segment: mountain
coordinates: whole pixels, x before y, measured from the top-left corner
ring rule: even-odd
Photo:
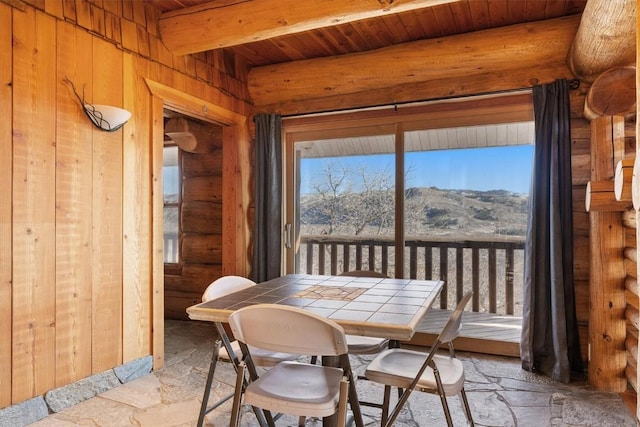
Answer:
[[[493,235],[524,236],[526,232],[528,195],[499,190],[486,191],[441,189],[433,187],[408,188],[405,192],[405,228],[412,237],[427,236],[488,236]],[[354,193],[324,200],[319,194],[311,194],[303,197],[300,204],[301,230],[302,234],[328,234],[330,229],[332,234],[355,235],[358,228],[362,228],[362,233],[384,236],[393,234],[394,229],[393,214],[393,195],[390,191],[366,194]],[[361,227],[364,220],[368,221],[367,226]]]

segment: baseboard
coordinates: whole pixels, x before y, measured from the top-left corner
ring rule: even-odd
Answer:
[[[520,349],[519,343],[500,341],[459,336],[454,342],[456,351],[466,351],[487,354],[514,357],[520,357]],[[406,344],[421,346],[430,346],[438,335],[421,332],[417,332],[411,340]]]

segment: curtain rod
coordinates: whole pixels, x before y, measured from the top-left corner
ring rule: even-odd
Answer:
[[[532,91],[532,87],[520,87],[522,88],[509,89],[500,91],[488,92],[477,94],[473,94],[457,96],[435,98],[423,100],[397,102],[390,104],[384,104],[373,106],[366,106],[358,108],[348,108],[323,111],[319,111],[297,114],[281,115],[282,119],[319,116],[340,113],[367,111],[383,110],[391,107],[396,112],[399,106],[419,106],[444,101],[449,101],[462,100],[468,98],[474,98],[489,97],[510,94],[526,93]],[[580,83],[579,79],[569,79],[569,86],[571,90],[579,89]]]

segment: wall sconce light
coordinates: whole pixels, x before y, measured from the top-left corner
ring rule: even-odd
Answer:
[[[119,129],[132,117],[130,112],[121,108],[107,105],[91,104],[84,101],[84,87],[82,97],[80,97],[75,88],[74,84],[65,76],[64,82],[69,84],[87,116],[96,127],[105,131],[112,132]]]

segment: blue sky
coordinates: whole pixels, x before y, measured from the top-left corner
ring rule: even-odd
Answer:
[[[514,146],[416,152],[407,153],[404,166],[411,170],[406,187],[435,187],[443,189],[506,190],[518,193],[529,193],[534,145],[529,145]],[[331,160],[337,165],[355,170],[364,167],[371,171],[385,169],[392,174],[394,170],[394,155],[370,155],[368,156],[352,156],[330,159],[326,158],[302,159],[301,188],[303,194],[311,192],[310,181],[322,178],[322,171]]]
[[[521,145],[519,146],[493,147],[488,148],[428,151],[408,153],[405,162],[411,172],[408,177],[407,187],[435,187],[443,189],[468,189],[485,191],[498,189],[511,191],[517,193],[529,193],[534,145]],[[323,178],[321,172],[330,161],[334,161],[337,165],[355,170],[363,167],[370,171],[386,169],[388,173],[393,174],[394,168],[394,155],[370,155],[368,156],[348,156],[332,159],[324,158],[302,159],[301,185],[302,195],[311,192],[310,181]],[[170,179],[165,179],[165,192],[177,194],[177,186],[172,184]],[[172,171],[164,170],[168,177],[177,176],[177,167]]]

